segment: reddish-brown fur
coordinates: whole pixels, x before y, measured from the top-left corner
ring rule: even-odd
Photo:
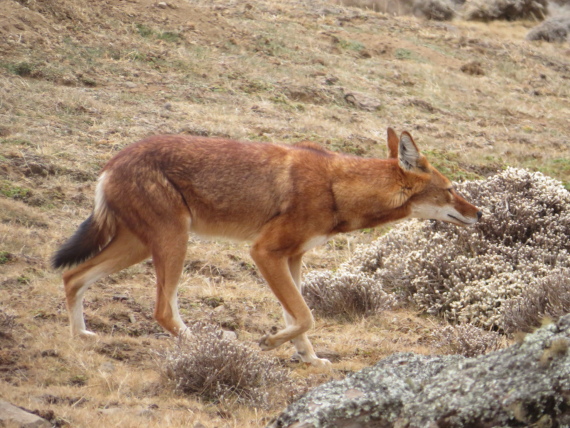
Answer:
[[[389,128],[388,135],[389,159],[365,159],[330,152],[313,143],[305,142],[289,146],[187,136],[159,136],[147,138],[124,149],[105,166],[97,189],[94,213],[58,252],[54,258],[55,267],[82,263],[63,275],[73,334],[87,335],[81,306],[83,294],[89,283],[152,256],[157,276],[157,299],[155,318],[166,329],[176,335],[184,332],[185,326],[179,316],[176,301],[176,288],[183,266],[189,232],[253,241],[251,254],[259,269],[283,307],[287,328],[264,337],[259,345],[270,350],[291,339],[303,360],[317,365],[329,363],[317,358],[305,333],[313,324],[312,315],[301,294],[301,257],[311,247],[338,233],[371,227],[409,217],[436,218],[462,225],[474,223],[480,218],[480,211],[454,192],[448,179],[435,170],[419,152],[410,135],[404,132],[400,138]],[[105,245],[100,242],[106,238],[111,240]]]

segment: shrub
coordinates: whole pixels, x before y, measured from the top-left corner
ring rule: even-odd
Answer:
[[[554,16],[549,18],[529,31],[526,37],[527,40],[543,40],[549,42],[565,42],[568,38],[570,31],[570,14],[567,13],[559,16]]]
[[[382,310],[391,308],[397,300],[383,290],[380,283],[361,273],[355,273],[340,271],[334,274],[326,272],[313,272],[308,274],[305,279],[303,293],[308,304],[319,316],[339,318],[348,321],[352,321],[359,317],[368,315]]]
[[[218,403],[230,403],[235,402],[253,407],[270,408],[274,406],[282,406],[284,402],[301,392],[301,387],[295,385],[289,375],[289,371],[281,367],[275,359],[262,355],[260,351],[235,340],[225,338],[222,331],[213,325],[198,323],[191,328],[192,335],[191,339],[181,339],[175,349],[163,353],[160,357],[164,377],[182,394],[195,394],[206,400]]]
[[[486,22],[496,20],[506,20],[510,21],[522,19],[538,19],[542,20],[547,14],[548,0],[469,0],[465,2],[463,9],[463,15],[466,20],[473,20]]]
[[[559,312],[564,310],[570,295],[568,281],[557,281],[570,267],[570,193],[558,182],[541,174],[510,168],[486,181],[463,183],[455,187],[485,212],[482,221],[472,227],[460,228],[446,223],[410,221],[401,224],[369,246],[358,249],[352,260],[343,266],[340,274],[330,274],[330,283],[340,280],[346,271],[358,275],[364,283],[378,282],[385,291],[393,293],[401,302],[411,302],[424,311],[441,316],[455,323],[471,323],[481,328],[509,331],[528,327],[512,317],[514,313],[528,312],[539,304],[545,315],[557,317]],[[548,305],[535,296],[546,290],[546,284],[555,284],[558,303]]]
[[[443,350],[447,354],[459,354],[468,357],[474,357],[503,348],[505,343],[504,338],[499,333],[491,331],[487,331],[469,324],[455,326],[449,325],[440,330],[436,330],[433,334],[436,341],[436,346]]]
[[[538,281],[531,283],[526,291],[520,295],[506,302],[503,311],[503,328],[508,333],[513,333],[518,331],[529,332],[533,331],[535,327],[539,326],[544,319],[550,319],[557,320],[562,316],[570,312],[570,269],[566,268],[556,270]]]
[[[453,19],[455,12],[454,3],[450,0],[414,0],[412,8],[413,8],[414,15],[422,16],[427,19],[440,21],[444,21]]]
[[[12,332],[16,324],[15,320],[15,316],[7,313],[0,309],[0,337],[12,337]]]

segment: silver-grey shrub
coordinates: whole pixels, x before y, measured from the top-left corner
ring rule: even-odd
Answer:
[[[475,226],[462,228],[440,222],[410,221],[400,224],[369,246],[358,249],[351,260],[343,266],[342,270],[362,275],[367,282],[374,281],[385,291],[394,294],[400,302],[414,303],[421,310],[441,316],[455,323],[470,323],[483,329],[514,330],[519,323],[507,318],[515,312],[515,302],[520,312],[536,307],[538,298],[525,297],[544,289],[545,282],[556,281],[558,296],[570,296],[570,285],[568,281],[560,281],[560,272],[570,270],[570,194],[559,182],[540,173],[534,173],[519,169],[510,168],[484,181],[468,182],[456,185],[459,192],[482,209],[484,213],[482,221]],[[551,316],[570,310],[567,298],[561,298],[561,304],[556,307],[556,314],[550,314],[548,304],[540,304],[542,315]],[[308,274],[307,282],[315,281],[315,274]],[[332,283],[340,276],[332,274],[328,281]]]
[[[523,19],[543,20],[548,12],[548,0],[467,0],[464,5],[462,12],[464,19],[487,22],[495,20],[504,20],[511,21]]]
[[[297,385],[290,377],[289,371],[281,366],[277,360],[259,352],[258,348],[251,347],[237,340],[224,337],[223,332],[216,325],[197,323],[191,329],[192,337],[180,339],[176,348],[163,352],[160,356],[163,377],[180,393],[198,396],[204,400],[227,404],[236,403],[253,407],[267,408],[280,407],[302,392],[303,385]]]
[[[503,328],[507,333],[511,333],[519,331],[530,332],[544,321],[551,319],[556,320],[570,311],[570,269],[566,268],[556,269],[550,274],[539,280],[531,283],[524,293],[506,302],[503,311]]]
[[[445,21],[452,20],[455,15],[455,3],[451,0],[414,0],[412,6],[413,13],[418,16],[422,16],[427,19],[439,21]]]
[[[557,42],[562,43],[568,40],[568,37],[570,33],[570,13],[565,11],[559,14],[551,16],[540,24],[531,29],[527,34],[526,39],[529,40],[543,40],[549,42]]]
[[[381,310],[391,308],[396,302],[395,297],[385,292],[377,281],[368,275],[340,270],[334,274],[330,271],[314,272],[305,278],[303,293],[308,305],[321,317],[332,317],[347,321],[353,321],[357,318],[375,313]]]
[[[468,357],[474,357],[481,355],[503,348],[506,343],[505,337],[494,331],[487,331],[469,324],[463,325],[449,325],[433,331],[432,335],[435,340],[436,347],[444,354],[459,354]]]

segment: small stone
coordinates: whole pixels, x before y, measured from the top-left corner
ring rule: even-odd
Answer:
[[[149,409],[143,409],[137,412],[137,416],[146,418],[151,419],[156,417],[155,412]]]
[[[107,373],[112,373],[114,370],[115,372],[115,367],[113,363],[111,362],[106,362],[102,364],[101,364],[99,368],[100,371]]]
[[[117,407],[113,407],[111,408],[99,409],[98,412],[99,413],[103,415],[107,415],[107,416],[119,414],[124,412],[124,409]]]

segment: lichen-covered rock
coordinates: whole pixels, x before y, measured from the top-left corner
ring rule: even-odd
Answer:
[[[389,426],[399,417],[406,402],[413,400],[419,386],[444,369],[446,365],[461,360],[458,356],[434,357],[404,353],[391,355],[374,366],[351,375],[343,380],[330,382],[314,389],[300,400],[290,406],[270,427],[298,427],[293,423],[300,422],[302,427],[332,427],[353,427],[366,426],[371,420],[378,426]]]
[[[450,427],[532,426],[550,427],[569,426],[570,419],[570,315],[565,315],[555,324],[551,324],[524,338],[521,342],[508,348],[475,358],[455,356],[422,356],[409,353],[392,355],[374,366],[348,376],[344,380],[332,382],[319,386],[291,405],[268,426],[272,428],[323,428],[396,427],[401,428],[432,427]]]
[[[13,405],[5,401],[0,399],[0,427],[9,426],[24,428],[48,428],[52,426],[48,421],[19,407]]]

